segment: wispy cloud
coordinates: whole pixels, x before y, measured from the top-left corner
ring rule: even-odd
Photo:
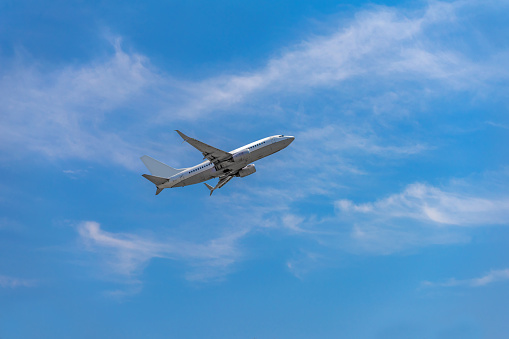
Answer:
[[[377,79],[377,83],[389,78],[393,81],[412,81],[423,84],[434,81],[442,88],[457,89],[480,88],[486,79],[504,76],[493,67],[469,60],[464,54],[426,36],[432,33],[436,25],[456,25],[462,18],[461,10],[465,8],[475,9],[478,3],[461,1],[451,2],[435,2],[429,2],[424,10],[401,10],[381,6],[357,13],[354,19],[346,25],[342,24],[331,34],[320,36],[311,36],[295,46],[290,46],[279,55],[269,60],[264,68],[249,73],[219,76],[201,82],[193,91],[194,101],[183,108],[188,116],[198,116],[206,112],[240,103],[269,91],[283,93],[297,93],[301,95],[319,88],[342,88],[341,84],[354,79]],[[370,87],[372,82],[367,81],[363,85]]]
[[[409,143],[408,145],[394,144],[383,145],[384,140],[373,131],[371,131],[367,128],[362,128],[359,126],[352,127],[329,125],[325,127],[313,128],[304,131],[299,134],[299,140],[313,144],[318,141],[328,155],[331,151],[335,154],[355,153],[362,152],[369,155],[388,156],[406,156],[416,154],[426,150],[430,147],[416,143]]]
[[[62,172],[70,178],[74,180],[78,179],[78,178],[82,177],[87,174],[88,170],[86,169],[76,169],[72,170],[68,169],[69,170],[63,170]]]
[[[320,260],[345,251],[354,254],[386,255],[414,250],[429,246],[468,243],[473,235],[473,228],[494,225],[507,225],[509,205],[509,197],[505,189],[509,177],[506,170],[495,171],[460,179],[451,179],[447,184],[436,186],[419,183],[410,184],[400,193],[392,194],[373,202],[357,204],[350,200],[342,199],[331,203],[329,214],[325,204],[329,202],[329,195],[316,196],[322,200],[312,212],[301,212],[297,206],[315,203],[313,196],[317,192],[309,192],[307,184],[277,189],[272,188],[272,192],[246,187],[245,193],[237,193],[232,199],[249,207],[249,214],[253,229],[261,225],[265,232],[285,232],[289,235],[306,240]],[[290,260],[295,270],[302,260]],[[232,209],[232,213],[243,214],[239,208]],[[274,200],[261,198],[261,196],[270,197],[276,192]],[[332,212],[332,204],[335,208],[335,216]]]
[[[403,109],[405,100],[415,103],[431,93],[442,95],[444,91],[481,90],[492,82],[507,78],[505,59],[491,55],[481,61],[473,59],[445,39],[435,39],[437,27],[446,28],[460,26],[468,12],[485,3],[457,1],[453,2],[431,2],[422,9],[404,10],[380,6],[358,12],[352,19],[329,24],[336,27],[328,34],[307,36],[300,43],[283,48],[263,66],[253,71],[223,70],[220,74],[198,81],[178,80],[151,65],[149,57],[123,50],[119,39],[113,42],[114,53],[106,58],[94,60],[87,64],[67,66],[52,70],[43,69],[25,60],[14,60],[11,67],[2,70],[0,84],[0,149],[19,155],[21,150],[57,158],[75,158],[119,164],[131,169],[139,167],[138,157],[148,146],[157,151],[164,147],[146,141],[157,130],[166,130],[171,122],[215,119],[222,114],[242,114],[250,111],[249,107],[283,106],[276,110],[260,109],[258,115],[266,111],[273,115],[288,117],[286,98],[320,97],[323,90],[333,92],[335,96],[345,92],[346,101],[341,108],[352,111],[367,107],[373,115],[393,114]],[[390,141],[367,129],[339,128],[336,122],[332,130],[342,135],[346,144],[330,143],[330,151],[349,146],[377,155],[411,155],[430,148],[425,142]],[[332,132],[323,126],[323,122],[313,122],[314,113],[305,111],[302,119],[293,120],[291,128],[309,137],[316,131]],[[344,163],[342,168],[363,172],[352,164]],[[358,126],[359,120],[354,118],[349,126]],[[330,111],[328,123],[338,114]],[[496,12],[498,6],[492,2],[489,8]],[[416,93],[408,88],[418,87]]]
[[[459,286],[472,287],[481,287],[498,282],[509,281],[509,269],[500,269],[498,270],[492,270],[486,274],[480,277],[460,280],[453,278],[443,282],[434,282],[426,281],[422,282],[422,286],[427,287],[455,287]]]
[[[509,215],[509,197],[505,189],[509,177],[506,170],[496,171],[461,179],[451,179],[449,183],[439,187],[421,183],[410,184],[400,193],[392,194],[373,202],[356,204],[350,200],[344,199],[335,201],[337,216],[334,222],[340,225],[350,225],[344,233],[350,233],[340,241],[342,248],[357,253],[389,254],[405,250],[427,246],[469,242],[471,235],[470,228],[494,225],[508,225]]]
[[[96,222],[83,222],[77,229],[88,250],[99,254],[113,272],[136,282],[145,266],[154,258],[184,261],[194,268],[188,274],[188,279],[208,279],[223,275],[242,255],[237,244],[243,237],[255,231],[271,232],[276,230],[311,239],[322,246],[358,253],[387,254],[427,245],[466,242],[470,237],[448,225],[480,226],[486,224],[503,224],[508,218],[509,197],[504,194],[488,194],[456,187],[414,183],[400,191],[364,204],[345,199],[335,201],[351,177],[369,174],[362,158],[397,159],[412,157],[435,149],[434,141],[405,132],[393,133],[397,126],[386,121],[378,122],[379,117],[415,115],[424,98],[460,91],[480,92],[495,81],[508,78],[507,58],[495,58],[493,52],[484,58],[474,58],[446,38],[436,39],[437,34],[461,25],[481,2],[459,1],[455,2],[432,2],[420,9],[404,10],[380,6],[361,11],[348,20],[332,23],[328,34],[306,36],[300,43],[282,48],[260,68],[247,72],[225,70],[207,79],[190,81],[176,79],[151,64],[149,57],[124,50],[118,40],[113,43],[113,55],[84,64],[44,70],[23,61],[11,69],[2,71],[0,88],[0,150],[22,155],[21,150],[58,158],[75,158],[119,164],[131,169],[140,167],[138,157],[148,148],[175,153],[175,149],[145,140],[154,140],[154,130],[166,134],[170,123],[199,122],[202,130],[209,129],[208,122],[222,115],[236,116],[234,123],[246,123],[237,117],[249,118],[254,106],[257,119],[265,114],[284,122],[284,127],[295,131],[297,139],[287,151],[291,158],[273,159],[272,166],[265,168],[265,189],[241,183],[243,190],[228,197],[214,196],[214,204],[232,206],[229,215],[221,215],[221,221],[234,226],[242,216],[245,227],[201,243],[163,236],[107,232]],[[306,205],[312,195],[328,197],[321,202],[326,212],[311,217],[294,206],[299,204]],[[318,260],[320,250],[302,260],[289,261],[294,271],[299,262]],[[294,108],[311,97],[311,107]],[[496,12],[498,4],[490,3],[491,10]],[[279,185],[272,185],[271,177],[278,179]],[[331,101],[325,104],[320,101],[322,96]]]
[[[302,251],[293,258],[287,261],[286,265],[289,271],[297,278],[301,279],[312,271],[323,265],[323,262],[327,260],[322,254],[306,251]]]
[[[317,258],[328,257],[333,253],[346,252],[356,254],[385,255],[410,251],[425,247],[468,243],[474,234],[475,228],[497,225],[508,225],[509,197],[505,189],[508,185],[509,175],[506,169],[460,178],[452,178],[446,183],[437,186],[421,183],[410,184],[399,193],[393,193],[369,203],[356,203],[349,199],[332,200],[340,194],[347,192],[344,188],[338,191],[335,186],[325,187],[325,193],[311,189],[314,181],[298,179],[290,179],[288,185],[263,188],[249,185],[244,181],[237,181],[237,185],[241,185],[241,189],[215,197],[213,206],[231,206],[229,216],[225,221],[234,223],[240,217],[245,219],[244,225],[254,232],[262,232],[269,235],[282,232],[288,235],[308,242]],[[295,270],[302,260],[290,260]],[[277,181],[287,177],[276,171]],[[321,257],[319,253],[328,253]],[[314,207],[308,209],[308,204]]]
[[[509,219],[509,197],[479,197],[457,192],[445,191],[439,188],[420,183],[410,185],[401,193],[392,195],[372,203],[356,204],[348,200],[340,200],[336,202],[336,206],[340,212],[380,216],[386,218],[406,218],[415,219],[419,221],[463,226],[474,226],[500,224],[506,224]]]
[[[64,67],[54,71],[43,71],[23,63],[17,63],[9,70],[3,70],[0,82],[0,139],[1,149],[5,151],[22,149],[51,157],[57,157],[106,160],[133,168],[132,160],[139,152],[139,148],[123,140],[121,133],[105,126],[108,121],[108,114],[115,114],[116,118],[128,117],[130,113],[126,109],[128,104],[134,104],[139,97],[140,92],[145,94],[144,100],[147,100],[145,89],[157,82],[157,77],[149,68],[146,58],[137,54],[128,54],[121,49],[119,39],[114,44],[115,54],[106,60],[92,62],[90,65]]]
[[[228,234],[222,237],[215,238],[201,244],[172,238],[152,237],[126,233],[113,233],[102,230],[99,223],[92,221],[81,222],[78,228],[79,235],[88,250],[101,254],[108,269],[118,275],[129,277],[136,280],[151,259],[160,258],[183,261],[195,268],[187,273],[187,278],[191,280],[207,280],[220,278],[227,272],[229,267],[239,260],[242,254],[237,247],[238,240],[244,236],[247,231],[242,230]]]
[[[11,288],[28,287],[32,287],[36,286],[36,282],[35,280],[19,278],[9,276],[1,275],[0,276],[0,287],[5,288]]]
[[[334,182],[342,182],[341,178],[368,174],[363,159],[377,157],[380,163],[393,159],[405,159],[431,150],[434,148],[423,142],[406,141],[404,136],[397,138],[388,138],[381,133],[375,131],[365,123],[360,123],[355,126],[330,124],[324,127],[311,127],[296,134],[295,146],[299,151],[292,154],[291,163],[284,162],[284,166],[292,166],[308,173],[309,181],[302,183],[307,189],[314,190],[318,188],[325,191],[335,188]]]

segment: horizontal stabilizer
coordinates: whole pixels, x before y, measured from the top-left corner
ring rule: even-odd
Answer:
[[[210,185],[206,183],[204,183],[210,191],[210,196],[211,196],[213,192],[215,189],[215,188]]]
[[[168,181],[168,180],[169,179],[156,176],[145,174],[141,175],[153,183],[157,186],[163,184]]]
[[[214,187],[206,183],[204,183],[210,191],[210,196],[212,195],[213,191],[222,187],[227,183],[234,177],[230,175],[228,176],[221,177],[216,186]]]

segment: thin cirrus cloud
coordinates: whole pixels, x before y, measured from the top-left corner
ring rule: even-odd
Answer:
[[[146,133],[175,121],[217,118],[217,114],[242,113],[241,105],[271,105],[271,95],[278,93],[291,98],[296,95],[313,97],[315,91],[322,89],[343,90],[347,81],[361,80],[364,95],[367,87],[375,90],[384,107],[387,94],[374,83],[390,79],[393,87],[391,91],[408,88],[405,81],[421,84],[429,92],[431,88],[441,91],[478,89],[489,85],[490,80],[507,77],[500,62],[487,59],[483,62],[474,62],[464,53],[430,36],[438,25],[455,27],[460,25],[465,12],[476,10],[477,2],[458,2],[449,3],[433,2],[420,10],[398,10],[386,7],[377,7],[357,13],[353,19],[325,35],[308,37],[300,43],[282,50],[278,55],[267,61],[264,67],[250,72],[226,71],[213,77],[194,82],[176,79],[151,65],[149,57],[124,51],[119,40],[114,42],[115,52],[111,57],[83,65],[62,67],[55,70],[42,70],[26,61],[13,62],[14,67],[3,72],[0,81],[0,147],[5,151],[20,154],[24,151],[59,158],[75,158],[119,164],[130,169],[139,168],[137,157],[147,146]],[[365,146],[368,151],[378,153],[414,153],[428,146],[422,143],[410,144],[399,147],[389,145],[380,140],[381,145],[373,144],[371,138]],[[406,93],[407,100],[419,100],[420,93]],[[365,135],[358,136],[352,133],[349,139],[363,143]],[[368,102],[374,98],[355,96],[353,101]],[[376,107],[377,112],[389,111],[381,107]],[[284,109],[276,114],[287,114]]]
[[[202,81],[194,92],[195,100],[182,109],[189,116],[197,116],[214,109],[240,103],[253,96],[262,95],[266,92],[309,94],[309,90],[323,88],[340,88],[344,82],[355,79],[369,79],[401,81],[408,80],[423,84],[433,81],[442,89],[452,89],[461,90],[481,87],[487,79],[503,76],[504,72],[498,73],[493,65],[473,62],[461,52],[451,49],[445,41],[439,41],[427,37],[436,25],[456,26],[461,20],[460,10],[465,8],[475,10],[476,3],[458,1],[453,3],[432,2],[424,10],[414,11],[403,11],[385,7],[379,7],[358,13],[353,21],[345,27],[340,27],[331,34],[323,36],[313,36],[294,46],[290,47],[280,55],[269,60],[264,68],[250,73],[216,77]],[[371,86],[363,82],[363,86]]]
[[[219,279],[228,272],[230,266],[239,260],[242,255],[241,251],[237,248],[237,240],[245,235],[248,230],[238,230],[220,237],[209,240],[203,244],[177,239],[167,238],[165,239],[126,233],[113,233],[103,230],[98,222],[91,221],[84,221],[77,226],[80,238],[88,250],[99,254],[103,258],[107,259],[103,261],[109,271],[117,275],[124,276],[135,279],[149,263],[154,258],[184,261],[196,269],[187,272],[187,279],[192,280],[204,280]]]
[[[506,225],[509,218],[509,197],[504,189],[509,177],[505,170],[461,179],[451,179],[448,184],[440,186],[418,183],[409,184],[402,192],[393,194],[370,203],[355,204],[352,200],[342,199],[332,203],[336,209],[336,215],[319,213],[303,214],[293,208],[293,204],[306,201],[310,194],[317,193],[308,189],[309,183],[302,183],[295,187],[260,189],[247,186],[230,197],[220,197],[216,203],[234,206],[231,211],[232,222],[236,215],[250,214],[246,227],[267,233],[282,232],[295,237],[299,237],[320,245],[314,252],[318,254],[322,251],[332,253],[337,250],[355,254],[388,255],[429,246],[468,243],[471,239],[473,227],[496,225]],[[295,269],[302,261],[296,261],[293,265]],[[249,206],[248,211],[242,206]]]
[[[5,288],[11,288],[28,287],[32,287],[36,286],[36,281],[34,280],[20,278],[2,275],[0,275],[0,287]]]
[[[353,110],[360,105],[371,105],[373,115],[389,112],[396,92],[403,91],[408,102],[418,101],[423,91],[441,94],[445,91],[477,90],[489,86],[490,80],[507,77],[503,60],[484,59],[477,62],[445,40],[435,39],[437,29],[461,26],[467,12],[475,9],[481,2],[458,1],[449,3],[432,2],[421,10],[400,10],[379,6],[358,13],[350,21],[321,36],[310,36],[300,43],[282,50],[259,69],[250,72],[226,71],[213,77],[193,82],[176,79],[153,66],[148,57],[123,50],[118,40],[114,44],[114,54],[103,60],[97,60],[85,65],[64,67],[53,71],[43,71],[26,63],[5,72],[0,80],[0,148],[4,150],[36,152],[48,157],[75,158],[119,164],[130,169],[139,167],[138,157],[146,147],[147,133],[153,128],[165,128],[175,120],[198,121],[205,125],[208,119],[235,112],[235,118],[244,112],[243,107],[272,105],[271,96],[317,98],[320,90],[350,91]],[[202,243],[174,239],[105,231],[98,222],[82,222],[78,228],[79,236],[89,250],[107,259],[103,262],[118,275],[136,278],[153,258],[183,261],[193,268],[188,274],[189,279],[210,279],[224,275],[243,256],[236,244],[253,230],[262,227],[268,232],[278,229],[315,240],[322,245],[358,253],[388,254],[415,247],[468,241],[468,236],[450,230],[428,227],[435,226],[499,224],[506,220],[509,198],[417,183],[411,184],[402,192],[368,203],[340,200],[335,203],[337,215],[326,218],[302,216],[292,210],[292,203],[305,200],[311,194],[331,194],[340,184],[330,182],[337,173],[365,174],[358,153],[381,157],[408,157],[434,148],[426,142],[395,142],[376,132],[353,115],[348,125],[340,125],[334,118],[336,111],[329,114],[333,123],[326,127],[307,109],[300,113],[310,124],[289,123],[303,143],[292,165],[298,170],[299,187],[271,188],[268,195],[279,197],[264,204],[250,204],[258,195],[249,196],[241,193],[231,198],[246,202],[251,217],[248,227]],[[417,92],[408,91],[408,82],[420,86]],[[308,256],[291,264],[294,271],[301,262],[308,262]],[[232,212],[242,215],[247,211],[239,207]],[[313,164],[320,164],[323,172],[314,171]],[[412,228],[406,227],[409,220],[419,224]],[[313,175],[301,176],[308,167]],[[288,115],[284,107],[275,114]],[[314,252],[311,262],[322,256]],[[260,192],[259,186],[246,192]],[[496,11],[496,5],[490,2],[489,7]]]
[[[509,196],[505,190],[509,177],[506,169],[460,179],[451,179],[448,184],[439,186],[421,183],[410,184],[401,192],[388,195],[373,202],[357,204],[347,199],[335,200],[336,218],[331,220],[327,226],[327,231],[335,230],[330,224],[347,226],[344,232],[336,231],[336,245],[352,253],[368,253],[378,255],[384,255],[421,247],[469,242],[474,228],[498,225],[508,225],[509,215]]]
[[[41,154],[48,157],[108,160],[132,168],[132,157],[139,148],[127,142],[117,133],[105,129],[102,123],[112,111],[125,107],[137,97],[137,93],[158,80],[146,66],[144,57],[136,54],[130,55],[122,51],[118,41],[115,44],[115,54],[110,58],[101,62],[93,62],[89,65],[64,67],[53,71],[42,71],[25,63],[14,63],[12,70],[4,72],[0,82],[0,144],[4,151],[17,151],[22,150]]]
[[[291,206],[296,203],[307,200],[308,196],[318,192],[309,190],[308,186],[315,183],[300,182],[298,187],[288,187],[277,190],[280,197],[285,199],[274,199],[280,203],[270,201],[266,204],[260,203],[257,194],[259,190],[246,187],[231,198],[250,207],[249,211],[257,223],[252,228],[261,226],[265,232],[284,232],[292,236],[310,240],[315,253],[322,259],[337,251],[355,254],[388,255],[430,246],[469,243],[475,227],[486,227],[496,225],[507,225],[509,206],[509,197],[505,190],[509,176],[506,169],[460,179],[451,179],[448,184],[434,186],[429,184],[417,183],[410,184],[401,192],[391,194],[369,203],[355,203],[351,200],[343,199],[331,202],[336,211],[335,215],[329,215],[328,211],[303,214]],[[299,265],[303,264],[302,260],[293,261],[292,267],[297,270]],[[320,194],[327,194],[331,189],[324,188]],[[262,189],[262,195],[272,196]],[[319,253],[329,253],[324,256]]]
[[[341,212],[367,215],[388,218],[405,218],[441,225],[476,226],[500,224],[506,224],[509,219],[509,196],[495,197],[481,197],[453,191],[445,191],[439,188],[420,183],[410,184],[402,193],[391,195],[372,203],[356,204],[349,200],[340,200],[336,202],[336,206]]]
[[[497,270],[492,270],[484,275],[480,277],[460,280],[453,278],[443,282],[436,282],[426,281],[422,282],[422,286],[427,287],[458,287],[462,286],[467,287],[481,287],[489,285],[495,283],[500,282],[504,282],[509,281],[509,269],[501,269]]]
[[[217,196],[211,207],[211,214],[221,210],[220,206],[233,206],[227,216],[221,215],[222,226],[231,225],[221,236],[208,240],[203,243],[161,236],[144,236],[131,233],[114,233],[103,230],[98,222],[83,222],[78,226],[79,235],[87,250],[98,254],[110,272],[135,280],[152,259],[160,258],[182,262],[191,267],[187,275],[189,280],[210,280],[222,277],[232,269],[235,263],[242,261],[243,253],[238,249],[241,240],[253,234],[268,234],[281,233],[307,240],[313,249],[313,261],[325,261],[338,250],[355,254],[386,255],[428,246],[466,243],[470,241],[468,230],[475,226],[507,224],[509,205],[509,198],[502,188],[506,186],[508,176],[506,171],[484,173],[481,177],[451,180],[449,184],[441,187],[418,183],[410,184],[403,192],[391,195],[371,203],[356,204],[348,200],[340,200],[335,202],[336,216],[303,215],[292,208],[292,204],[307,199],[306,189],[253,188],[248,186],[227,196]],[[301,276],[309,271],[310,258],[306,256],[298,260],[290,259],[289,271]],[[239,217],[244,220],[241,228],[237,228]],[[307,249],[303,246],[302,253],[308,253]]]
[[[383,140],[385,139],[367,127],[357,126],[342,126],[330,124],[325,127],[310,128],[298,134],[298,139],[304,143],[314,144],[318,143],[327,154],[339,154],[344,155],[349,154],[359,154],[360,153],[372,156],[389,157],[405,157],[415,155],[433,148],[423,143],[413,142],[402,142],[396,146],[393,142]],[[316,148],[314,148],[312,153],[316,153]]]
[[[160,258],[182,262],[190,266],[187,278],[193,280],[207,280],[220,278],[229,272],[235,263],[242,261],[243,253],[238,249],[241,240],[255,233],[271,234],[278,232],[308,240],[313,249],[313,259],[322,261],[338,250],[356,254],[387,255],[427,246],[466,243],[470,241],[470,234],[465,231],[475,226],[508,224],[509,196],[501,189],[509,176],[505,171],[486,173],[480,177],[453,180],[447,185],[439,187],[417,183],[409,185],[403,192],[390,195],[372,203],[356,204],[348,200],[340,200],[335,203],[336,216],[302,215],[292,208],[292,204],[306,198],[305,190],[280,189],[270,188],[263,190],[248,187],[229,196],[218,196],[212,206],[212,211],[219,211],[219,206],[229,205],[233,207],[227,216],[222,216],[223,224],[233,226],[222,235],[202,243],[175,238],[143,236],[131,233],[114,233],[103,230],[98,222],[82,222],[78,228],[79,234],[88,251],[97,253],[109,270],[119,275],[136,279],[153,258]],[[310,260],[291,260],[291,272],[299,272],[299,276],[310,270],[306,267]],[[238,217],[249,214],[242,227],[238,229]],[[476,186],[485,187],[481,191]]]

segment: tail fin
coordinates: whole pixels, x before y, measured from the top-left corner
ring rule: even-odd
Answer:
[[[186,169],[176,169],[169,166],[150,157],[150,156],[145,155],[140,158],[145,165],[153,176],[168,178]]]

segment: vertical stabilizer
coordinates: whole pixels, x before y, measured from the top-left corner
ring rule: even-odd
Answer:
[[[159,177],[168,178],[178,173],[186,169],[176,169],[169,166],[161,162],[150,157],[150,156],[145,155],[140,158],[152,175]]]

